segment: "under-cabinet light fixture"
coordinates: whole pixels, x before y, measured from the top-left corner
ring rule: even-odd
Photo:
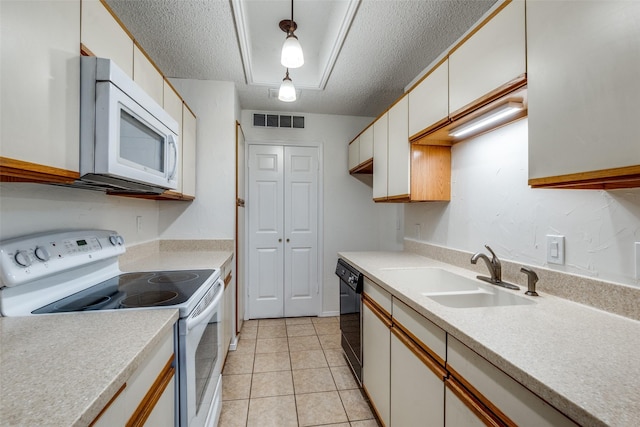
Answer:
[[[486,127],[507,117],[515,114],[523,110],[525,106],[520,102],[516,102],[510,101],[490,111],[471,121],[451,130],[449,136],[456,138],[467,135],[479,129]]]
[[[293,102],[297,99],[296,95],[296,91],[291,79],[289,76],[289,70],[287,69],[285,77],[282,82],[279,89],[278,100],[285,102]]]

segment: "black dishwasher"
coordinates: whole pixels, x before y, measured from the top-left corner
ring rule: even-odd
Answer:
[[[349,264],[344,260],[339,258],[336,268],[336,274],[340,279],[340,316],[341,344],[344,354],[353,373],[360,385],[362,382],[362,361],[361,342],[362,338],[361,331],[361,307],[362,305],[361,296],[363,285],[363,275],[354,267]]]

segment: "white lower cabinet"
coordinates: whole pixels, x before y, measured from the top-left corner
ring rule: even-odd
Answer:
[[[449,335],[447,342],[447,369],[451,377],[447,380],[446,414],[447,426],[464,426],[475,425],[476,421],[471,422],[470,411],[483,425],[481,420],[486,417],[497,420],[498,425],[512,425],[538,427],[550,426],[575,426],[575,423],[516,381],[460,342]],[[460,404],[467,409],[462,410]]]
[[[170,330],[157,347],[130,377],[116,395],[90,425],[110,427],[121,426],[137,426],[170,427],[174,426],[175,414],[175,369],[173,365],[174,355],[174,349],[173,330]]]
[[[391,356],[390,345],[390,324],[391,296],[375,284],[365,278],[364,283],[363,305],[362,310],[362,333],[363,369],[362,376],[363,386],[372,403],[377,415],[384,426],[390,426],[390,360]]]

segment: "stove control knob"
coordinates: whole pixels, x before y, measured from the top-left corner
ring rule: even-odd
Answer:
[[[110,235],[109,237],[109,241],[114,247],[117,243],[117,235]]]
[[[26,251],[17,251],[15,255],[14,256],[15,261],[21,266],[26,267],[30,266],[32,262],[31,259]]]
[[[38,259],[44,262],[48,261],[50,259],[50,255],[48,251],[45,247],[39,246],[37,248],[36,246],[34,253],[37,259]]]
[[[118,235],[116,236],[117,244],[121,246],[122,245],[124,245],[124,240],[122,236],[120,235]]]

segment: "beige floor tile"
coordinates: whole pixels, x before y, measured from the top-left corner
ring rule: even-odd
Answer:
[[[246,339],[242,338],[238,340],[238,341],[235,353],[239,354],[240,353],[251,353],[255,352],[256,343],[256,339]]]
[[[287,338],[267,338],[263,339],[258,339],[256,344],[255,353],[266,353],[283,352],[289,350],[288,346],[288,342]]]
[[[331,367],[331,371],[338,390],[358,389],[359,387],[357,382],[355,379],[351,370],[348,366],[342,366],[338,367]]]
[[[314,326],[316,331],[318,335],[325,335],[340,334],[340,327],[339,323],[335,322],[331,322],[333,323],[323,323],[315,324]]]
[[[333,334],[331,335],[319,335],[318,337],[320,341],[321,345],[323,349],[341,349],[341,334]]]
[[[290,352],[291,358],[291,366],[293,370],[300,369],[304,369],[319,368],[328,367],[324,354],[322,350],[311,350],[307,351],[300,351],[296,352],[292,351]]]
[[[231,400],[249,399],[252,380],[252,374],[240,374],[238,375],[223,375],[222,401]]]
[[[251,398],[270,397],[284,395],[290,395],[294,394],[292,375],[291,371],[277,371],[273,372],[254,373],[251,388]]]
[[[243,326],[242,330],[240,333],[240,339],[248,339],[255,340],[257,336],[257,332],[258,330],[257,326],[255,327],[245,327]]]
[[[287,326],[291,325],[308,324],[312,324],[311,317],[294,317],[292,318],[287,318],[286,317],[285,322]]]
[[[328,323],[328,324],[333,323],[338,323],[339,325],[339,316],[333,316],[329,317],[315,317],[311,318],[315,326],[315,324],[319,324]]]
[[[249,403],[249,399],[245,400],[241,400],[223,401],[222,404],[221,413],[218,427],[245,427],[247,422],[247,418]]]
[[[310,336],[316,336],[316,331],[312,324],[301,324],[297,325],[287,325],[287,337]]]
[[[294,395],[287,396],[267,397],[250,400],[247,427],[266,427],[270,426],[277,427],[298,427],[296,416],[296,405]]]
[[[245,374],[249,373],[249,374],[253,372],[254,354],[252,353],[242,353],[230,352],[227,357],[223,371],[223,375]]]
[[[379,424],[375,418],[374,419],[366,420],[354,421],[350,423],[350,427],[379,427]]]
[[[257,319],[253,319],[249,320],[244,320],[242,324],[243,329],[246,328],[258,327],[259,320]]]
[[[254,369],[253,373],[264,372],[280,371],[287,370],[291,370],[291,364],[289,354],[289,352],[279,352],[275,353],[261,353],[255,355]]]
[[[268,319],[259,319],[258,322],[259,327],[264,326],[280,326],[285,325],[285,318],[272,318]]]
[[[365,420],[375,418],[368,403],[358,388],[354,390],[345,390],[339,391],[339,394],[347,414],[349,421]]]
[[[329,368],[316,368],[314,369],[308,369],[294,370],[293,373],[294,386],[296,395],[299,394],[319,392],[330,391],[336,390],[336,386],[330,371]]]
[[[257,338],[259,339],[270,338],[287,337],[286,327],[284,323],[280,325],[270,325],[264,326],[260,325],[258,329]]]
[[[324,349],[325,356],[330,367],[331,366],[346,366],[347,362],[344,356],[342,349]]]
[[[292,351],[315,350],[319,350],[322,348],[319,341],[318,336],[312,336],[290,337],[288,340],[289,344],[289,350]]]
[[[314,393],[296,395],[296,400],[299,424],[302,427],[319,425],[323,424],[342,423],[348,421],[347,417],[338,394],[335,390],[330,392]]]

